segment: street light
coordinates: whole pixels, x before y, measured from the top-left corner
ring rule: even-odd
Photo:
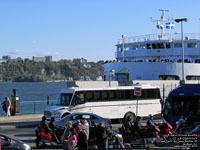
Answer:
[[[186,22],[189,20],[186,18],[182,18],[180,19],[176,19],[174,20],[178,23],[181,22],[181,33],[182,47],[182,81],[181,79],[180,84],[185,84],[184,70],[184,45],[183,32],[183,21]]]
[[[115,73],[115,70],[110,70],[109,75],[109,87],[111,87],[111,77],[113,77]]]

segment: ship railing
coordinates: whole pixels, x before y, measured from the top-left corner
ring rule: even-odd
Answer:
[[[127,37],[124,39],[122,39],[118,40],[118,44],[128,43],[139,42],[151,41],[156,40],[168,40],[172,41],[177,40],[181,40],[181,34],[179,33],[169,34],[169,33],[164,35],[156,34],[151,34],[139,36]],[[200,38],[200,34],[198,33],[185,33],[184,36],[184,40],[190,40],[194,39],[195,40],[199,40]]]

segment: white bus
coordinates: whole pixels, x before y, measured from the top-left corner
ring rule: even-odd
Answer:
[[[138,106],[137,103],[137,98],[134,94],[134,90],[138,85],[136,86],[127,86],[113,87],[91,88],[86,88],[74,87],[61,90],[59,97],[55,106],[50,106],[45,109],[44,114],[48,120],[52,117],[59,119],[71,113],[85,112],[92,113],[108,118],[112,119],[116,119],[123,118],[125,115],[130,117],[135,118],[136,112],[136,108],[138,112],[138,116],[146,116],[150,114],[157,114],[161,113],[161,107],[160,100],[161,100],[159,87],[155,86],[145,85],[139,85],[142,90],[142,95],[138,99]]]

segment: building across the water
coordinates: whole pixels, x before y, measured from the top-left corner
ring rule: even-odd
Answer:
[[[147,35],[135,37],[127,37],[123,35],[121,41],[120,39],[116,45],[117,50],[116,53],[116,59],[112,61],[107,61],[104,65],[104,74],[105,80],[116,80],[122,83],[132,80],[182,80],[182,41],[181,34],[176,33],[174,34],[166,34],[164,31],[165,23],[172,20],[164,19],[165,12],[163,9],[162,11],[161,21],[158,21],[157,28],[162,30],[161,34],[157,35]],[[184,79],[189,80],[200,80],[200,34],[184,34]],[[114,70],[114,75],[111,75]]]

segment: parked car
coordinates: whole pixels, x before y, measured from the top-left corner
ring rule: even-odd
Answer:
[[[95,114],[91,113],[73,113],[71,114],[70,114],[66,116],[60,120],[57,120],[56,123],[57,126],[64,127],[66,126],[67,121],[72,121],[72,124],[75,124],[77,121],[78,120],[86,119],[90,125],[91,121],[94,121],[97,126],[101,120],[103,120],[105,125],[106,126],[112,128],[111,124],[111,120],[107,118],[104,118]]]
[[[1,149],[4,150],[31,150],[31,147],[27,144],[22,141],[16,140],[9,137],[5,135],[0,133],[0,141]]]

